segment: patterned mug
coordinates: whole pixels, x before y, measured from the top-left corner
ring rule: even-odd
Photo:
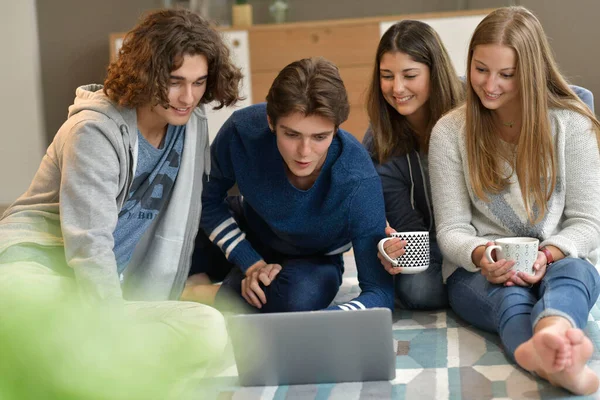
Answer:
[[[531,275],[535,274],[533,267],[538,255],[539,240],[535,238],[525,237],[508,237],[495,240],[495,244],[486,248],[486,257],[491,262],[495,262],[502,259],[516,261],[512,269],[521,272],[527,273]],[[492,250],[496,250],[496,260],[492,259]]]
[[[383,238],[378,244],[378,249],[384,258],[391,262],[394,267],[402,267],[402,274],[415,274],[426,270],[429,266],[430,257],[429,240],[429,231],[416,231],[414,232],[398,232],[392,233],[391,237]],[[393,259],[384,251],[384,243],[391,239],[396,237],[407,242],[405,249],[405,254],[397,258]]]

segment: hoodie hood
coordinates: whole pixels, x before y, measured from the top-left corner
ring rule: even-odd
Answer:
[[[103,85],[97,84],[88,84],[77,88],[74,103],[68,108],[68,119],[87,115],[84,113],[96,113],[95,120],[100,115],[109,119],[115,123],[118,127],[120,132],[120,137],[114,130],[112,134],[113,139],[123,144],[125,151],[132,153],[130,155],[133,167],[133,175],[137,164],[137,113],[135,109],[122,107],[110,100],[103,91]]]
[[[91,111],[100,113],[114,121],[119,126],[136,127],[137,123],[137,118],[135,109],[124,108],[116,104],[106,96],[103,90],[103,85],[97,84],[82,85],[76,89],[76,96],[73,104],[69,107],[68,116],[70,118],[83,111]]]
[[[131,145],[134,149],[134,166],[136,162],[137,153],[136,149],[137,137],[137,113],[135,109],[127,108],[120,106],[109,99],[103,91],[103,85],[99,84],[89,84],[81,86],[76,89],[76,96],[74,102],[68,109],[68,117],[70,118],[81,112],[88,111],[96,112],[104,115],[115,122],[119,127],[127,146]],[[205,105],[201,105],[193,110],[194,114],[201,120],[206,120]],[[207,140],[204,150],[204,156],[207,160],[210,159],[210,148]],[[210,174],[210,162],[205,164],[204,171],[207,176]]]

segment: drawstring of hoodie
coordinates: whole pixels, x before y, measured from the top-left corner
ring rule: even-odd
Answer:
[[[425,176],[424,177],[423,169],[420,158],[419,153],[416,153],[417,157],[417,159],[423,182],[424,191],[428,210],[431,210],[431,206],[428,194],[427,186],[428,187]],[[430,217],[429,231],[431,231],[433,223],[433,217],[431,214]],[[412,180],[412,174],[411,176],[411,182]],[[413,185],[414,187],[414,182]]]
[[[410,159],[410,154],[408,154],[406,155],[408,163],[409,171],[411,182],[411,188],[410,197],[411,205],[413,210],[415,209],[414,200],[414,182],[411,164]]]
[[[210,178],[211,165],[210,148],[209,139],[207,134],[206,145],[205,143],[204,154],[204,171],[207,181],[208,182]]]
[[[431,214],[431,205],[428,193],[426,179],[423,172],[423,168],[421,162],[419,154],[415,152],[419,166],[420,171],[423,183],[423,187],[427,204],[427,208],[430,212],[430,218],[429,231],[431,231],[433,224],[433,217]],[[406,155],[408,164],[411,183],[410,197],[411,205],[412,209],[415,210],[414,195],[415,186],[412,168],[410,158],[410,153]]]

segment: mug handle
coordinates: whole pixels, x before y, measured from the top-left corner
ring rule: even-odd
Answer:
[[[497,261],[498,260],[494,260],[492,256],[492,251],[495,250],[502,250],[502,247],[498,245],[494,245],[487,247],[485,252],[486,258],[487,258],[489,262],[493,263]]]
[[[392,237],[387,237],[380,240],[377,246],[379,251],[381,255],[395,267],[398,267],[398,262],[394,259],[390,258],[388,254],[385,252],[383,247],[386,241],[387,241],[394,238]]]

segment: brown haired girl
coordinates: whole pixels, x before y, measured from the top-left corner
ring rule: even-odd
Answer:
[[[442,256],[437,243],[430,195],[428,151],[431,129],[440,117],[462,101],[464,91],[441,40],[432,27],[420,21],[404,20],[391,26],[381,38],[377,51],[367,103],[367,107],[371,125],[362,142],[370,152],[383,186],[387,221],[390,225],[386,232],[403,231],[429,231],[430,259],[429,269],[417,274],[407,274],[408,270],[394,266],[380,256],[385,269],[394,276],[396,297],[403,308],[418,309],[433,309],[447,307],[447,292],[441,276]],[[386,243],[386,252],[394,258],[404,254],[404,242],[393,239]]]

